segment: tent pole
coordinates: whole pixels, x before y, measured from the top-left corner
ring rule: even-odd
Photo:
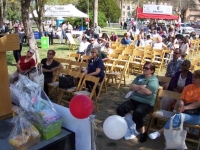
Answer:
[[[83,17],[82,19],[82,32],[83,30]]]

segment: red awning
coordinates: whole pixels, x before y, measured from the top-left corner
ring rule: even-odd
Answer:
[[[137,18],[141,18],[152,19],[161,19],[166,20],[164,19],[169,20],[178,20],[178,16],[173,15],[169,15],[155,14],[151,14],[143,13],[143,8],[139,7],[137,9]]]

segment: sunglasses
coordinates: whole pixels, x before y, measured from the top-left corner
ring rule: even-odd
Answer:
[[[174,54],[179,54],[181,53],[174,52]]]
[[[95,40],[91,40],[89,41],[93,41]]]
[[[54,55],[51,53],[46,53],[49,55]]]
[[[97,53],[95,52],[90,52],[93,53]]]
[[[149,70],[151,69],[147,67],[143,67],[144,70]]]
[[[29,52],[27,53],[34,54],[34,53],[30,51],[26,51]]]

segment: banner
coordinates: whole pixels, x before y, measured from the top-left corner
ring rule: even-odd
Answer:
[[[154,14],[165,14],[172,15],[172,6],[162,5],[148,5],[144,4],[143,7],[143,13]]]

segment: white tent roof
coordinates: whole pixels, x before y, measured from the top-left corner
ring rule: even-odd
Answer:
[[[68,5],[45,5],[45,12],[44,17],[73,17],[84,18],[88,18],[88,15],[84,13],[77,9],[74,5],[70,4]]]

